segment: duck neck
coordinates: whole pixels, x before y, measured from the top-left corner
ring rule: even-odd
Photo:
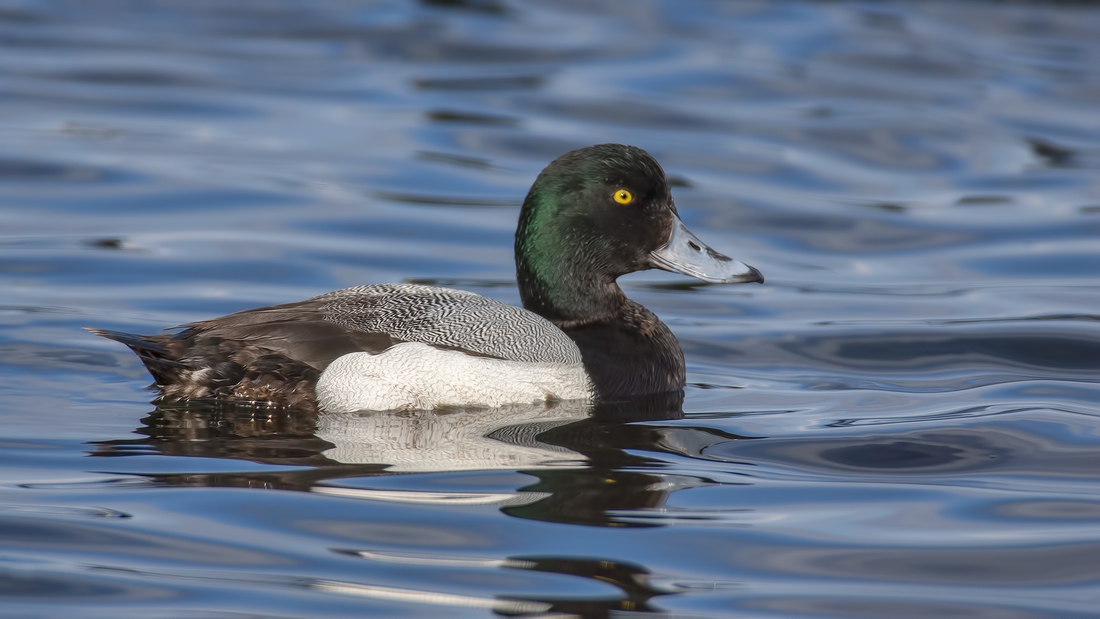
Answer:
[[[562,256],[559,250],[553,260],[540,260],[538,254],[517,256],[517,280],[522,303],[525,308],[545,318],[563,329],[610,321],[629,302],[613,278],[587,271],[576,256]]]
[[[669,328],[647,309],[628,299],[614,281],[586,280],[582,277],[545,279],[520,260],[518,282],[524,307],[551,321],[577,344],[599,400],[615,400],[643,395],[681,390],[685,383],[685,363],[679,343]]]
[[[524,307],[563,328],[611,320],[628,300],[615,281],[619,273],[609,271],[608,248],[590,233],[591,222],[568,215],[568,204],[552,196],[558,192],[541,190],[548,181],[540,177],[526,199],[519,218],[515,239],[515,251],[519,292]]]

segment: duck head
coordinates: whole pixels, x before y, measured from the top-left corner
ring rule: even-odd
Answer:
[[[759,270],[715,251],[700,240],[680,221],[665,173],[656,160],[638,147],[604,143],[563,154],[540,173],[524,201],[516,234],[516,260],[521,297],[525,307],[556,322],[595,319],[618,308],[624,297],[614,280],[623,274],[655,268],[687,275],[711,283],[764,282]]]

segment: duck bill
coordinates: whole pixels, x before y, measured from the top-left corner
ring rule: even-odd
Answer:
[[[650,265],[655,268],[686,275],[710,283],[764,283],[763,275],[755,268],[716,252],[701,241],[674,215],[672,230],[668,239],[664,246],[650,253]]]

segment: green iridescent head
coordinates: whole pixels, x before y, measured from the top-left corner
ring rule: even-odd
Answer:
[[[638,147],[604,143],[563,154],[540,173],[524,201],[516,233],[515,246],[518,280],[524,306],[554,321],[578,320],[604,312],[614,296],[622,296],[614,280],[623,274],[655,268],[680,273],[713,283],[763,282],[760,271],[710,249],[689,231],[680,220],[663,170],[654,158]]]

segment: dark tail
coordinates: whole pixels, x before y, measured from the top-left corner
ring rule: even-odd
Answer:
[[[139,358],[153,377],[158,385],[168,385],[178,381],[181,370],[189,369],[186,365],[176,360],[171,358],[167,344],[172,335],[161,335],[145,336],[88,327],[83,328],[98,336],[122,343],[132,350]]]

